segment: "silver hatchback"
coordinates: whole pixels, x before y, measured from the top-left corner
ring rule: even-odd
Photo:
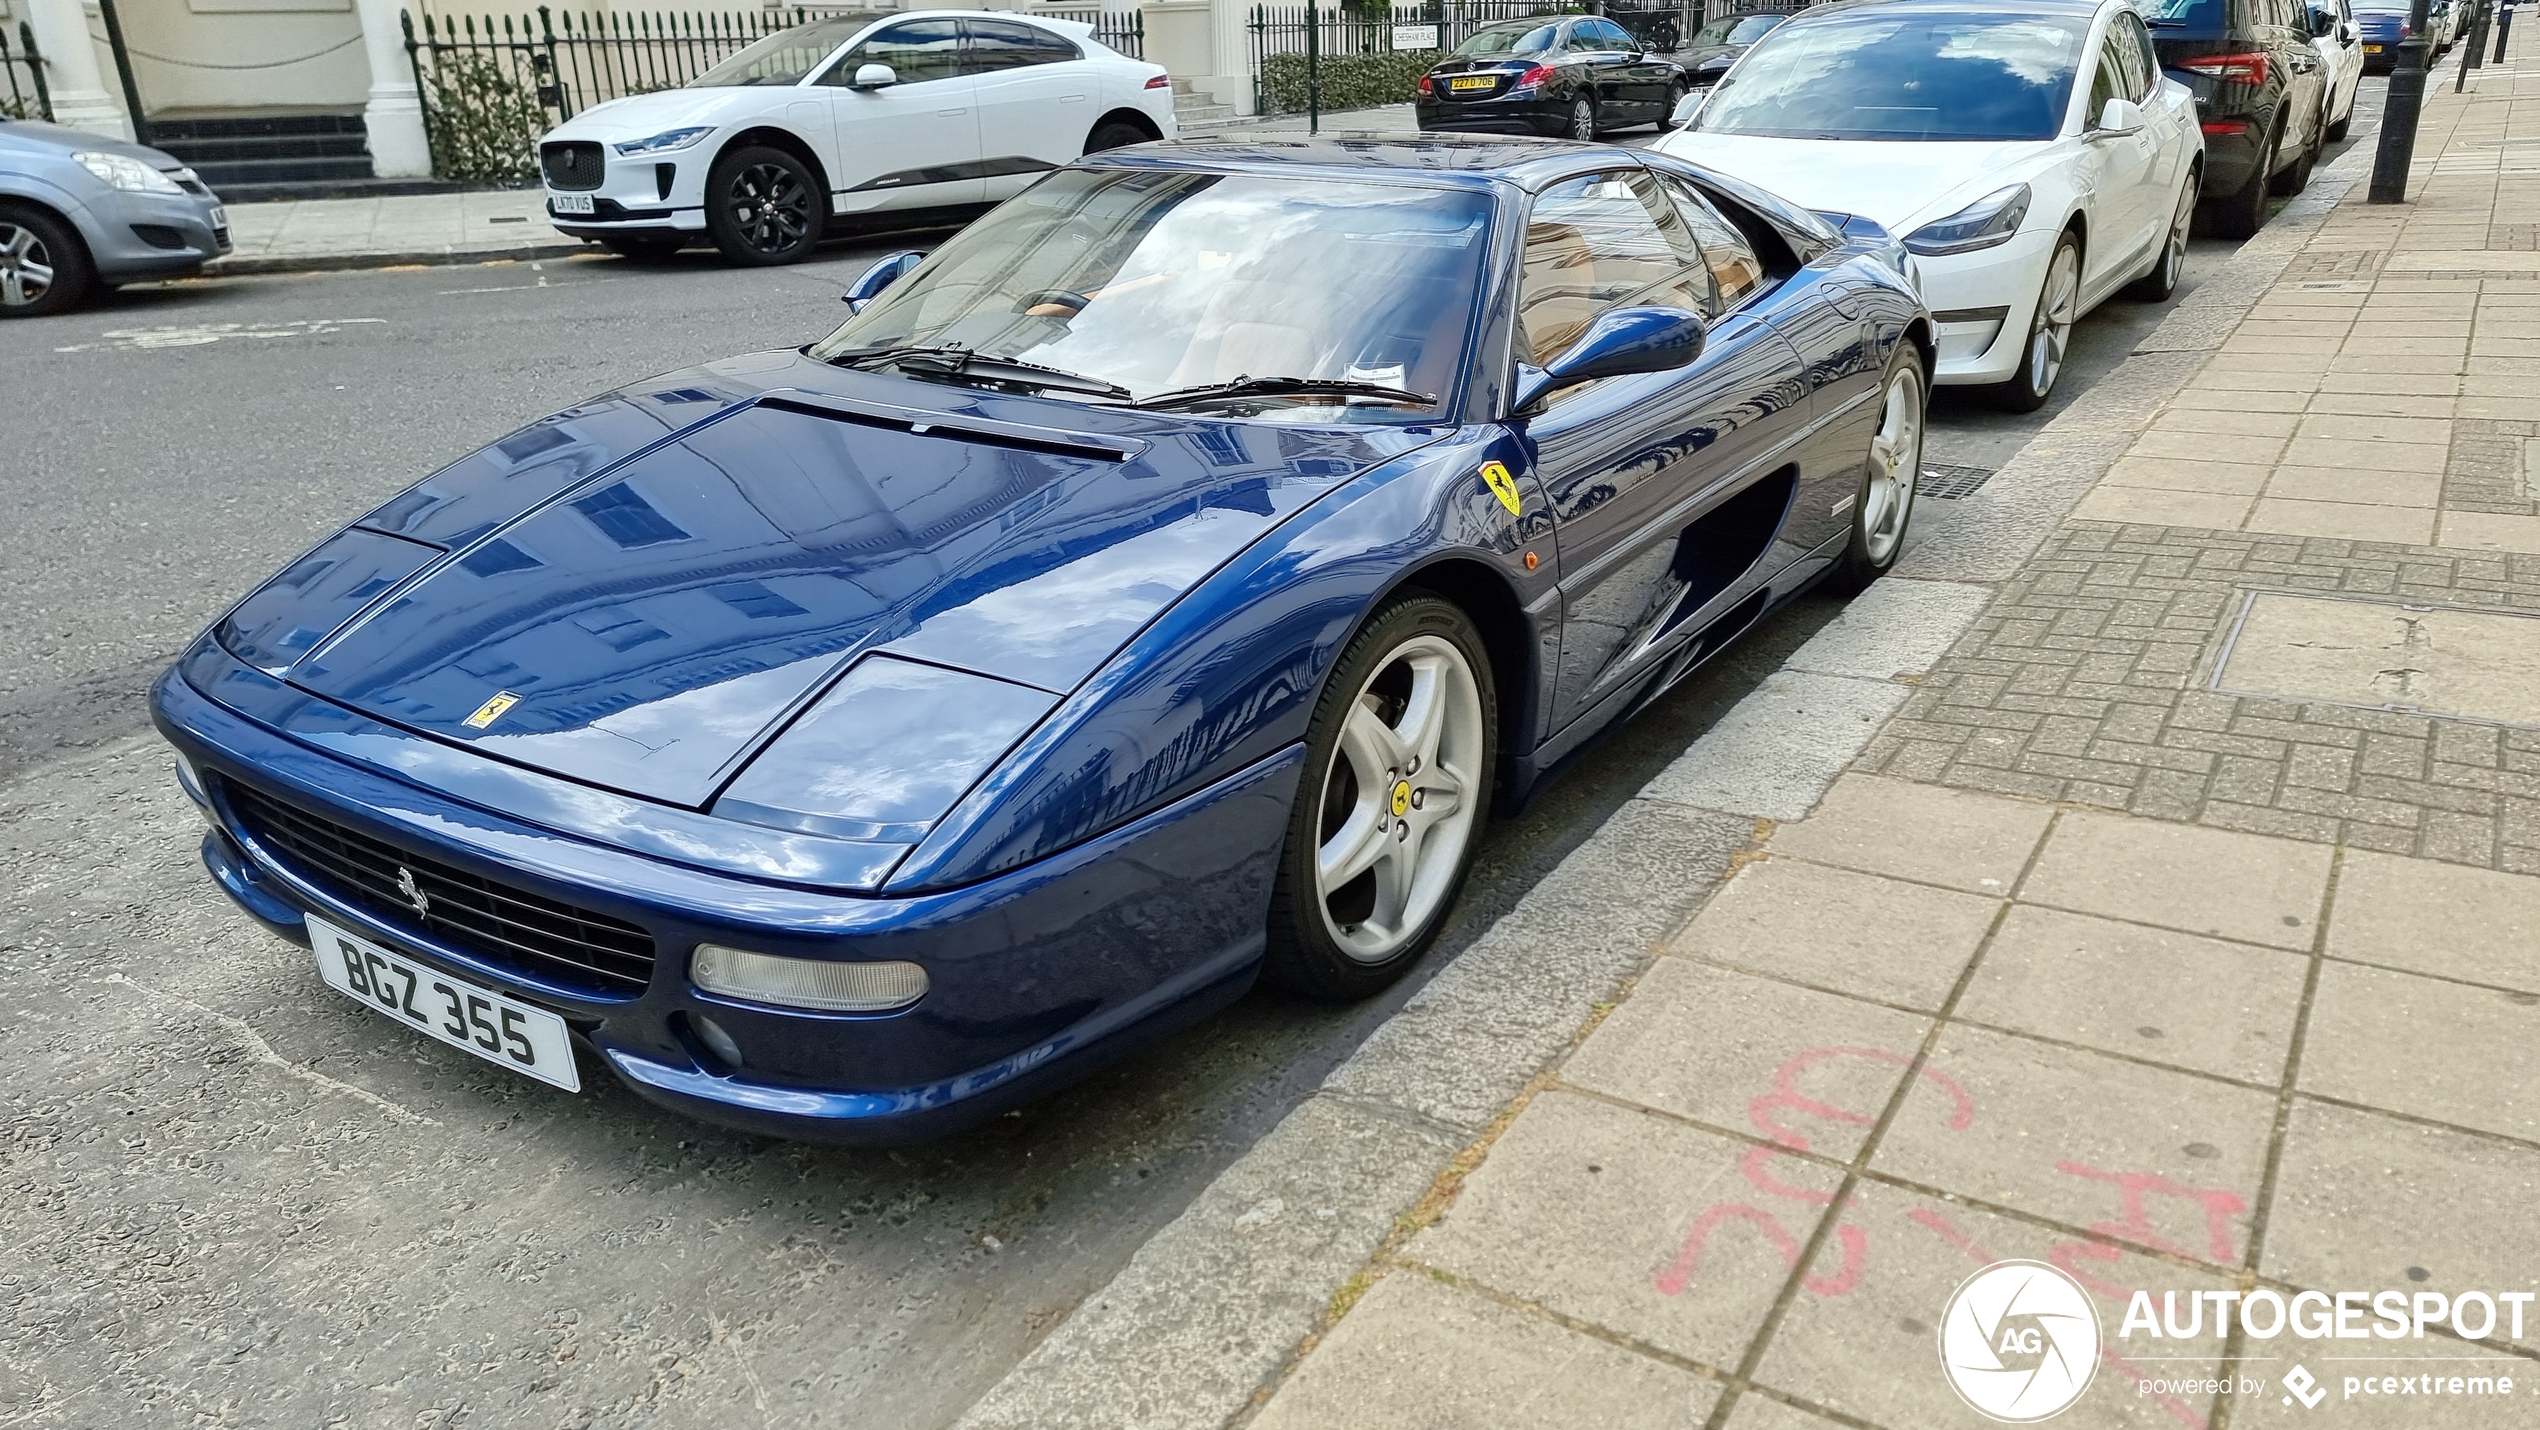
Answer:
[[[232,248],[226,215],[216,196],[185,165],[163,152],[96,133],[37,122],[0,120],[0,318],[32,316],[65,310],[81,301],[97,286],[190,274]]]

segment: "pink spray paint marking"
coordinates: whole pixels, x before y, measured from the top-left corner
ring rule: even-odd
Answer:
[[[1797,1081],[1808,1069],[1837,1059],[1860,1058],[1903,1068],[1912,1065],[1909,1057],[1882,1049],[1831,1045],[1798,1054],[1779,1066],[1774,1075],[1774,1091],[1754,1099],[1748,1106],[1749,1122],[1774,1145],[1751,1148],[1741,1160],[1740,1170],[1753,1187],[1769,1195],[1819,1207],[1833,1202],[1832,1194],[1790,1184],[1773,1175],[1773,1162],[1787,1153],[1812,1151],[1810,1139],[1784,1125],[1779,1115],[1786,1112],[1850,1126],[1871,1127],[1877,1120],[1873,1113],[1833,1105],[1799,1091]],[[1772,1213],[1750,1203],[1713,1204],[1697,1215],[1676,1257],[1654,1277],[1654,1288],[1667,1297],[1679,1295],[1690,1286],[1713,1231],[1732,1221],[1756,1225],[1788,1266],[1796,1267],[1802,1250],[1800,1241]],[[1807,1289],[1827,1297],[1847,1294],[1859,1284],[1868,1253],[1867,1234],[1848,1224],[1838,1224],[1834,1232],[1844,1254],[1841,1268],[1829,1275],[1812,1275],[1802,1282]],[[1974,1122],[1974,1101],[1956,1081],[1926,1065],[1918,1072],[1948,1094],[1953,1106],[1947,1126],[1962,1131]]]
[[[1996,1255],[1936,1211],[1918,1207],[1908,1213],[1908,1218],[1968,1255],[1980,1267],[2005,1259]],[[2069,1271],[2068,1254],[2090,1255],[2101,1259],[2116,1260],[2120,1255],[2115,1248],[2096,1243],[2066,1242],[2057,1244],[2047,1255],[2050,1263]],[[2207,1419],[2178,1397],[2158,1391],[2151,1397],[2188,1430],[2207,1430]],[[2110,1370],[2138,1383],[2151,1377],[2102,1341],[2100,1360]],[[2121,1288],[2108,1289],[2084,1279],[2084,1285],[2097,1294],[2121,1300],[2130,1299],[2131,1292]]]

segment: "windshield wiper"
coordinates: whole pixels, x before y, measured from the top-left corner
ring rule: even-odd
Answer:
[[[1436,396],[1356,379],[1240,376],[1232,381],[1169,390],[1131,403],[1138,408],[1160,408],[1213,399],[1289,395],[1319,395],[1364,396],[1420,406],[1434,406]]]
[[[896,344],[847,351],[827,358],[831,364],[862,370],[888,363],[908,371],[1021,383],[1045,389],[1071,391],[1125,401],[1134,396],[1130,389],[1100,379],[1010,357],[981,354],[960,343]]]
[[[2143,21],[2150,28],[2182,28],[2187,27],[2188,21],[2173,19],[2158,19],[2148,18]]]

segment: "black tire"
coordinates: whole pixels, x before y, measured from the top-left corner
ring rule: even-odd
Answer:
[[[676,237],[626,234],[601,237],[600,242],[613,253],[636,262],[664,262],[676,255],[683,246],[683,240]]]
[[[2240,190],[2233,194],[2210,201],[2205,210],[2208,229],[2216,238],[2244,240],[2254,236],[2268,218],[2268,199],[2272,169],[2281,144],[2282,135],[2280,126],[2271,133],[2260,163]]]
[[[2081,250],[2079,241],[2069,228],[2058,236],[2022,348],[2021,366],[2012,378],[1989,389],[1996,404],[2012,412],[2036,411],[2048,401],[2060,377],[2062,358],[2060,350],[2041,376],[2033,356],[2040,332],[2051,323],[2050,298],[2056,285],[2056,270],[2067,250],[2071,253],[2075,287],[2073,301],[2077,312],[2065,320],[2067,342],[2072,323],[2077,316]]]
[[[707,229],[717,248],[732,262],[748,266],[770,266],[798,262],[812,254],[820,239],[827,206],[826,194],[805,161],[784,149],[754,145],[731,149],[719,157],[710,172],[707,188]]]
[[[2343,142],[2347,138],[2350,131],[2353,113],[2354,101],[2351,97],[2345,114],[2326,126],[2325,134],[2327,143]]]
[[[86,300],[97,288],[93,263],[76,229],[48,210],[25,204],[0,203],[0,318],[38,317],[66,311]]]
[[[2164,235],[2162,251],[2151,271],[2128,286],[2127,296],[2142,302],[2165,302],[2172,296],[2183,273],[2186,241],[2193,227],[2201,172],[2192,168],[2186,179],[2174,210],[2172,226]]]
[[[1596,108],[1590,99],[1584,96],[1572,98],[1563,135],[1574,140],[1594,141],[1599,131]]]
[[[1308,728],[1304,769],[1279,861],[1269,915],[1262,977],[1274,985],[1317,999],[1349,1001],[1371,996],[1398,980],[1424,955],[1454,904],[1487,821],[1496,763],[1497,706],[1487,651],[1476,626],[1460,607],[1437,596],[1415,591],[1388,601],[1361,626],[1332,667]],[[1381,706],[1386,684],[1406,663],[1397,655],[1415,643],[1459,652],[1478,701],[1478,750],[1454,811],[1465,820],[1452,869],[1427,913],[1378,959],[1346,949],[1333,928],[1351,913],[1339,907],[1355,882],[1325,901],[1317,872],[1321,850],[1346,824],[1326,828],[1327,816],[1346,816],[1360,798],[1359,786],[1341,749],[1344,726],[1354,714],[1390,721]],[[1394,814],[1423,805],[1390,804]],[[1444,824],[1432,824],[1422,832],[1432,837]],[[1379,819],[1375,831],[1381,839],[1387,826]]]
[[[2323,122],[2315,122],[2310,136],[2296,161],[2279,175],[2272,187],[2274,193],[2285,196],[2298,195],[2306,190],[2325,142],[2325,126]]]
[[[1927,421],[1931,373],[1923,364],[1921,352],[1912,342],[1900,342],[1883,379],[1880,421],[1852,503],[1851,539],[1827,576],[1828,585],[1841,594],[1857,594],[1892,569],[1902,552],[1919,485],[1920,460]],[[1901,381],[1913,381],[1911,451],[1897,466],[1902,491],[1891,489],[1890,496],[1897,503],[1892,536],[1886,534],[1885,508],[1874,509],[1873,497],[1880,483],[1884,455],[1880,449],[1890,423],[1889,402]]]
[[[1087,139],[1084,151],[1087,155],[1151,141],[1153,136],[1135,124],[1115,119],[1097,125]]]
[[[1664,103],[1655,122],[1656,126],[1663,132],[1671,123],[1676,108],[1688,92],[1687,86],[1680,81],[1671,81],[1667,90]]]

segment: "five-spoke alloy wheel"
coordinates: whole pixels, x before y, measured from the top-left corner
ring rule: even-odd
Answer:
[[[64,310],[79,302],[90,282],[85,249],[69,226],[51,215],[25,206],[0,205],[0,317],[31,317]]]
[[[1336,999],[1361,998],[1391,983],[1412,965],[1433,937],[1467,870],[1490,798],[1495,751],[1496,701],[1485,650],[1477,631],[1459,607],[1434,595],[1414,594],[1392,601],[1367,622],[1337,661],[1307,736],[1306,762],[1274,898],[1265,976],[1300,993]]]
[[[1853,508],[1852,537],[1830,580],[1840,588],[1857,592],[1891,568],[1900,553],[1918,492],[1928,387],[1920,352],[1911,343],[1902,343],[1891,360],[1876,429],[1873,434]]]
[[[1997,389],[2003,405],[2015,411],[2034,411],[2048,400],[2059,377],[2078,311],[2080,248],[2078,239],[2069,230],[2059,235],[2045,272],[2019,371]]]

